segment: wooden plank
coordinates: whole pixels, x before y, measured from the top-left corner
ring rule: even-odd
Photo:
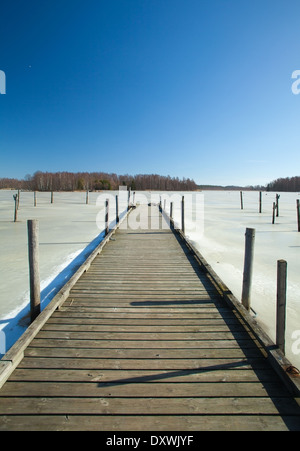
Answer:
[[[196,397],[188,398],[167,398],[163,397],[149,398],[116,398],[104,397],[76,398],[62,397],[58,399],[49,397],[37,398],[30,397],[14,398],[0,398],[0,415],[7,413],[11,415],[35,415],[38,411],[40,415],[57,415],[61,414],[92,415],[169,415],[179,414],[184,415],[280,415],[294,415],[296,419],[300,419],[298,406],[293,400],[279,397],[273,403],[269,397],[253,398],[244,397],[240,398],[233,397],[225,398],[200,398]]]
[[[129,307],[107,307],[98,307],[100,313],[139,313],[148,314],[153,312],[153,308],[156,308],[156,311],[164,313],[164,312],[185,314],[188,313],[198,313],[198,318],[201,317],[201,320],[207,319],[210,320],[222,320],[224,323],[224,319],[234,320],[237,324],[237,319],[233,317],[231,312],[225,311],[223,315],[215,311],[210,311],[206,312],[203,308],[199,314],[199,307],[188,307],[184,308],[168,307],[141,307],[137,308]],[[55,323],[58,328],[63,323],[65,314],[63,318],[58,318],[53,315],[44,326],[44,330],[47,327],[55,327]],[[76,302],[76,305],[81,305],[81,303]],[[71,307],[71,305],[67,307]]]
[[[80,346],[82,347],[72,347],[64,346],[63,349],[72,349],[77,356],[80,354],[80,349],[87,349],[86,356],[88,357],[107,358],[119,358],[123,357],[130,358],[130,356],[141,359],[150,358],[157,356],[161,358],[176,358],[176,354],[173,350],[177,350],[178,358],[184,358],[185,355],[190,358],[196,359],[199,361],[206,359],[223,359],[222,362],[224,362],[228,359],[241,359],[239,364],[248,363],[248,359],[263,359],[262,355],[254,348],[250,348],[243,350],[236,348],[227,348],[223,349],[203,347],[203,348],[181,348],[174,346],[172,348],[168,347],[164,348],[152,347],[143,348],[137,344],[135,347],[120,347],[117,349],[109,347],[100,348],[96,346],[95,348]],[[50,352],[52,346],[46,347],[42,346],[40,349],[37,345],[35,348],[31,348],[26,351],[26,356],[57,356],[61,355],[60,348],[55,348],[55,351]],[[155,352],[147,352],[147,350],[153,350],[154,348]],[[126,352],[122,353],[122,350],[129,350]],[[169,352],[163,352],[166,348]],[[93,349],[98,351],[93,353]],[[194,353],[190,349],[195,349]]]
[[[56,331],[54,330],[74,331],[78,330],[78,332],[83,331],[115,332],[114,324],[101,324],[101,319],[83,318],[68,318],[68,321],[63,319],[59,322],[56,320],[52,322],[48,321],[46,326],[44,326],[43,330]],[[135,324],[125,325],[120,321],[116,321],[115,324],[118,332],[131,332],[135,333],[142,332],[162,332],[160,333],[169,332],[194,332],[210,330],[210,326],[194,325],[187,325],[185,326],[179,323],[178,325],[154,325],[156,324],[145,325],[140,321]],[[253,341],[249,336],[248,341]],[[221,327],[226,327],[227,325]]]
[[[62,331],[66,332],[70,331],[85,332],[100,332],[98,333],[110,332],[114,334],[124,332],[139,333],[143,332],[148,333],[155,333],[159,332],[162,334],[168,333],[172,334],[179,333],[192,333],[197,334],[197,333],[211,330],[211,324],[216,326],[215,322],[202,326],[202,320],[200,325],[193,325],[189,326],[179,325],[164,325],[166,326],[158,325],[143,325],[139,324],[133,325],[123,325],[116,321],[117,331],[113,326],[98,324],[91,319],[89,323],[88,320],[84,320],[73,318],[69,323],[62,320],[62,322],[48,322],[43,328],[40,334],[46,331]],[[223,323],[218,324],[218,329],[229,330],[228,326]]]
[[[0,417],[0,430],[5,431],[18,431],[22,430],[31,431],[131,431],[195,431],[199,432],[206,431],[299,431],[299,426],[298,417],[273,415],[174,415],[168,416],[156,415],[115,415],[113,418],[109,415],[74,415],[64,414],[62,415],[32,415],[28,416],[22,415],[9,416],[5,415]]]
[[[27,367],[19,366],[13,373],[9,381],[55,381],[66,382],[70,381],[75,382],[108,382],[113,383],[117,382],[122,383],[149,382],[154,383],[162,381],[167,382],[221,382],[226,380],[228,382],[267,382],[274,380],[274,373],[268,368],[260,370],[244,369],[223,369],[208,371],[203,371],[195,369],[187,370],[186,369],[173,371],[169,370],[98,370],[88,368],[86,369],[54,369],[34,367],[34,366]]]
[[[100,345],[100,342],[116,342],[116,347],[122,346],[120,343],[124,342],[126,348],[129,343],[137,347],[142,345],[141,342],[148,343],[152,347],[151,345],[158,346],[157,341],[164,347],[171,347],[170,343],[175,342],[175,346],[184,348],[191,347],[201,347],[204,332],[189,333],[147,332],[142,333],[138,332],[124,333],[113,332],[111,333],[95,331],[90,332],[82,331],[42,331],[36,336],[35,346],[46,344],[48,342],[55,345],[56,341],[62,342],[65,341],[76,343],[81,340],[83,345],[90,344],[86,341],[93,340],[96,345]],[[208,339],[213,339],[215,334],[210,330],[210,326],[206,332],[214,336]]]
[[[201,397],[257,397],[278,396],[283,395],[287,397],[290,394],[277,382],[235,382],[233,383],[224,381],[212,384],[208,382],[190,383],[166,383],[160,382],[152,383],[135,383],[133,389],[132,384],[116,384],[97,382],[92,383],[88,382],[84,383],[80,382],[28,382],[26,384],[26,396],[41,397],[53,396],[58,397],[133,397],[193,397],[201,395]],[[8,382],[2,387],[1,394],[2,397],[12,396],[10,397],[24,396],[24,382]]]
[[[82,340],[78,339],[69,340],[55,339],[37,339],[34,344],[35,347],[52,347],[59,348],[57,347],[70,348],[85,348],[89,349],[96,348],[98,349],[103,348],[136,348],[143,349],[152,348],[159,349],[163,348],[188,349],[194,348],[201,349],[202,341],[187,341],[183,343],[181,341],[169,340],[162,341],[158,340],[145,340],[141,339],[138,343],[136,340],[129,340],[122,342],[117,339],[117,344],[112,340],[96,340],[86,339]],[[210,334],[210,340],[219,339],[235,339],[232,334],[224,332],[225,333],[220,333]],[[209,333],[204,336],[203,340],[209,339]]]
[[[69,349],[37,348],[26,352],[27,355],[20,364],[20,368],[26,368],[79,369],[96,369],[100,370],[107,369],[130,370],[185,370],[210,371],[233,369],[242,369],[246,370],[251,369],[255,371],[270,368],[264,359],[246,358],[244,359],[231,357],[227,358],[197,358],[195,355],[188,358],[176,358],[170,351],[166,352],[159,350],[143,350],[143,358],[138,350],[109,350],[112,357],[108,356],[108,350],[78,349]]]
[[[68,311],[67,313],[69,318],[76,319],[82,319],[82,323],[90,319],[96,324],[102,324],[104,325],[115,324],[116,326],[121,325],[143,325],[147,326],[154,325],[180,325],[185,324],[198,326],[200,321],[199,318],[190,319],[190,318],[182,318],[175,319],[171,317],[169,318],[164,318],[160,317],[154,318],[143,317],[139,318],[135,317],[112,318],[114,317],[103,318],[101,313],[97,314],[93,312],[89,313],[85,312],[72,312]],[[66,311],[62,312],[61,312],[60,319]],[[241,336],[237,335],[236,338],[242,338]],[[244,335],[245,339],[249,334]]]

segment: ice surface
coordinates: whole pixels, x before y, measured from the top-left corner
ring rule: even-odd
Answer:
[[[300,342],[296,343],[292,336],[295,331],[300,330],[300,234],[297,230],[296,199],[300,197],[299,193],[280,193],[279,206],[279,217],[275,217],[275,225],[272,224],[272,215],[273,203],[276,199],[276,193],[263,192],[262,196],[263,210],[259,214],[259,192],[243,192],[244,207],[241,211],[240,198],[240,193],[235,191],[211,192],[204,192],[204,232],[202,236],[187,229],[186,233],[209,263],[238,299],[241,300],[244,261],[245,233],[246,228],[255,228],[255,240],[251,305],[257,313],[256,318],[271,338],[275,341],[276,319],[277,263],[279,259],[287,260],[288,267],[287,308],[286,341],[286,355],[294,364],[300,368]]]
[[[247,227],[256,229],[251,305],[257,314],[256,318],[273,340],[275,339],[276,293],[276,282],[277,260],[284,259],[288,262],[288,285],[286,343],[286,354],[295,366],[300,367],[300,343],[295,342],[295,331],[300,331],[300,281],[299,276],[300,234],[297,230],[296,199],[300,197],[299,193],[280,193],[279,206],[279,216],[272,225],[272,206],[277,193],[263,192],[263,211],[259,213],[258,192],[247,191],[243,193],[244,207],[241,211],[239,191],[206,191],[202,193],[164,193],[136,192],[136,200],[140,202],[158,201],[161,194],[162,206],[166,198],[166,210],[170,208],[169,201],[184,194],[185,202],[186,234],[237,298],[241,300],[245,238],[245,231]],[[108,194],[112,201],[116,193],[112,192],[102,193],[89,193],[89,205],[85,203],[85,193],[54,193],[54,203],[50,204],[50,193],[37,193],[37,206],[33,207],[33,193],[21,192],[17,223],[13,223],[14,204],[13,195],[17,191],[0,191],[0,235],[1,251],[0,258],[1,280],[0,305],[0,326],[5,332],[8,349],[22,332],[26,324],[24,317],[29,310],[27,238],[27,219],[38,219],[40,231],[40,265],[42,301],[45,305],[103,237],[104,219],[104,209],[103,200]],[[181,224],[180,202],[174,202],[173,216],[177,225]],[[112,208],[110,218],[114,217],[114,207],[110,201]]]

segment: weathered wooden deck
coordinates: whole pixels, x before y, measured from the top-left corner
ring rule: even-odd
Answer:
[[[171,230],[128,230],[116,231],[87,271],[83,273],[60,308],[55,310],[24,351],[24,356],[0,391],[0,430],[104,430],[108,431],[203,430],[300,430],[300,406],[270,365],[266,354],[237,310],[229,308],[208,273],[203,270],[185,243]]]

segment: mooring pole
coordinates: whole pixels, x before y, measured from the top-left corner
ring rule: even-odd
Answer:
[[[127,211],[129,211],[130,205],[131,190],[131,188],[129,188],[128,191],[128,198],[127,207]]]
[[[285,354],[285,338],[286,316],[286,302],[287,280],[287,262],[284,260],[277,260],[277,304],[276,329],[276,343],[280,350]]]
[[[279,201],[280,195],[276,194],[276,215],[278,218],[279,214]]]
[[[240,191],[240,196],[241,208],[243,211],[243,193],[244,192]]]
[[[109,199],[106,199],[105,204],[105,236],[107,236],[109,232]]]
[[[259,213],[262,213],[262,193],[260,190],[259,195]]]
[[[39,242],[38,244],[39,238],[39,225],[38,220],[27,220],[28,236],[28,249],[29,265],[30,287],[30,300],[31,322],[39,315],[40,311],[40,285],[39,262],[39,254],[38,250]]]
[[[273,202],[273,207],[272,220],[272,224],[275,224],[275,216],[276,206],[276,202]]]
[[[242,300],[242,304],[249,312],[250,308],[250,297],[252,277],[253,263],[254,250],[255,234],[255,229],[247,228],[245,235],[245,246],[244,269],[243,277]]]
[[[297,201],[297,216],[298,228],[298,232],[300,232],[300,202],[298,198]]]
[[[116,224],[120,223],[119,222],[119,196],[117,195],[115,196],[116,204]]]
[[[14,213],[14,222],[17,222],[17,218],[18,204],[18,194],[17,194],[13,195],[13,196],[15,204]]]

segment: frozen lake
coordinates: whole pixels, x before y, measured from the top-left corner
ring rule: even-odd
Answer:
[[[276,199],[276,193],[262,192],[262,213],[259,213],[259,193],[251,191],[243,192],[243,211],[240,205],[240,193],[235,191],[228,192],[224,191],[218,192],[204,192],[204,231],[203,235],[187,231],[186,233],[209,263],[238,299],[241,301],[244,259],[245,235],[246,228],[255,228],[255,240],[253,274],[253,278],[251,294],[251,305],[257,314],[256,319],[273,340],[275,340],[276,324],[277,260],[283,259],[287,261],[287,313],[286,336],[286,354],[293,364],[300,368],[300,240],[300,234],[297,230],[296,199],[300,197],[299,193],[280,193],[279,206],[279,217],[275,217],[275,224],[272,224],[272,215],[273,203]]]
[[[248,191],[243,192],[244,207],[241,211],[239,191],[205,191],[201,193],[184,193],[186,202],[186,234],[240,301],[241,297],[244,257],[245,231],[247,227],[256,229],[251,305],[257,314],[257,320],[271,337],[275,339],[276,291],[277,260],[284,259],[288,262],[288,286],[286,344],[286,354],[295,366],[300,367],[300,281],[299,274],[300,234],[297,230],[296,199],[300,197],[299,193],[280,193],[279,214],[273,226],[272,221],[272,207],[276,193],[263,193],[263,211],[259,213],[258,192]],[[2,251],[0,255],[1,281],[0,304],[0,328],[5,332],[6,351],[23,331],[26,324],[24,317],[29,310],[28,306],[29,298],[27,239],[27,219],[39,219],[40,267],[42,298],[42,307],[48,303],[60,287],[70,276],[91,250],[103,237],[104,216],[103,193],[97,205],[98,193],[89,193],[89,204],[86,204],[86,193],[54,193],[54,203],[50,204],[50,193],[37,193],[37,207],[33,206],[33,193],[21,192],[17,223],[13,222],[14,206],[13,195],[16,191],[0,191],[0,239]],[[152,200],[150,193],[136,192],[136,201],[158,200],[160,194],[156,193]],[[180,224],[180,204],[174,204],[174,219]],[[166,198],[166,207],[168,211],[171,192],[162,193],[162,203]],[[117,192],[107,192],[108,195],[114,196]]]

